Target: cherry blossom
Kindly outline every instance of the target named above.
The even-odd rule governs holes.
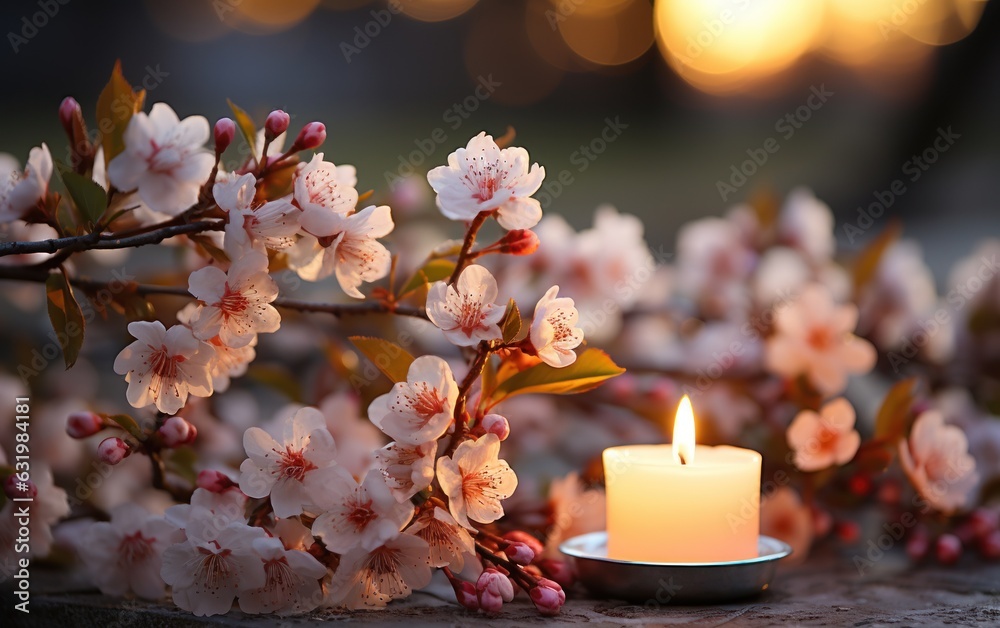
[[[301,277],[309,281],[317,281],[334,274],[345,293],[356,298],[365,298],[358,288],[364,282],[372,282],[386,276],[389,271],[391,260],[389,251],[376,239],[390,234],[394,226],[388,206],[371,206],[348,216],[331,213],[325,221],[315,221],[322,224],[323,229],[303,236],[289,255],[289,265]]]
[[[392,493],[399,502],[405,502],[421,491],[429,487],[434,477],[434,468],[437,443],[433,441],[417,445],[392,442],[375,452],[376,463]]]
[[[857,453],[861,440],[860,435],[854,427],[856,419],[855,410],[846,398],[841,397],[824,404],[819,413],[809,410],[800,411],[787,429],[787,441],[794,453],[794,463],[802,471],[817,471],[849,462]]]
[[[279,538],[265,537],[253,539],[252,548],[263,563],[265,578],[264,586],[253,588],[241,586],[238,593],[240,610],[250,614],[273,613],[280,615],[298,614],[315,609],[323,600],[324,594],[319,582],[327,573],[327,569],[309,553],[299,550],[286,550]]]
[[[31,466],[30,483],[34,485],[35,495],[30,505],[30,516],[27,523],[30,541],[28,548],[29,555],[33,557],[46,557],[51,551],[54,539],[51,527],[70,513],[70,507],[66,491],[54,484],[52,472],[48,466],[40,462],[33,462]],[[23,507],[23,503],[19,504],[7,499],[5,504],[0,510],[0,565],[15,565],[25,554],[15,551],[15,538],[24,537],[24,520],[16,514],[16,510]],[[0,464],[7,466],[7,462],[0,449]]]
[[[768,339],[765,357],[766,365],[771,372],[790,378],[805,374],[815,389],[826,396],[841,392],[846,386],[848,375],[865,373],[875,365],[876,353],[871,344],[851,333],[857,323],[858,309],[852,304],[836,305],[826,287],[819,284],[810,284],[802,289],[798,299],[775,312],[775,334]]]
[[[574,350],[583,340],[583,330],[576,326],[579,319],[579,314],[575,307],[573,299],[566,297],[558,297],[559,286],[552,286],[537,303],[530,331],[531,342],[539,358],[552,367],[561,368],[574,363],[577,357]]]
[[[235,522],[227,525],[214,534],[204,536],[194,531],[210,529],[210,526],[187,527],[187,540],[170,546],[163,552],[161,574],[163,579],[171,588],[173,601],[177,606],[198,616],[216,615],[228,612],[239,590],[256,590],[265,586],[267,579],[264,564],[253,548],[254,540],[266,538],[266,532],[261,528]],[[197,517],[209,517],[208,510],[198,510]]]
[[[247,497],[241,490],[226,490],[215,492],[202,488],[197,488],[193,491],[189,504],[177,504],[166,509],[164,517],[167,521],[188,532],[188,536],[209,538],[230,523],[246,523],[244,513]]]
[[[544,557],[561,560],[562,556],[558,546],[564,541],[575,536],[605,529],[606,519],[606,495],[602,489],[587,488],[576,472],[572,472],[561,478],[557,478],[552,481],[549,490],[548,506],[551,513],[552,525],[545,540]]]
[[[461,443],[451,457],[440,457],[437,462],[437,474],[439,483],[449,499],[449,509],[454,518],[463,526],[473,529],[470,520],[482,523],[491,523],[503,516],[504,512],[500,501],[512,495],[517,485],[517,478],[506,461],[498,459],[500,440],[493,434],[487,434],[476,440],[468,440]]]
[[[316,503],[317,498],[338,475],[335,458],[336,452],[334,441],[326,427],[323,415],[316,408],[304,407],[281,421],[281,438],[277,440],[261,428],[251,427],[244,434],[244,447],[249,458],[241,464],[240,489],[249,496],[256,498],[269,497],[276,517],[288,517],[298,515]]]
[[[748,247],[736,225],[729,220],[711,217],[693,221],[682,227],[678,235],[677,248],[677,268],[678,288],[680,293],[711,317],[724,318],[747,307],[749,298],[747,280],[753,270],[757,255]]]
[[[467,559],[473,561],[476,555],[474,540],[467,530],[463,527],[445,510],[438,506],[431,509],[425,509],[417,519],[407,528],[406,533],[417,536],[428,543],[430,554],[430,565],[436,568],[447,567],[459,573],[464,567]]]
[[[353,212],[358,201],[358,194],[355,188],[356,182],[356,172],[354,167],[349,165],[338,166],[323,160],[323,153],[316,153],[310,162],[298,164],[295,176],[293,196],[296,203],[302,211],[302,227],[310,233],[325,233],[330,231],[332,216],[337,214],[345,216]]]
[[[42,143],[40,147],[32,148],[23,173],[18,172],[19,168],[16,160],[8,155],[0,153],[0,223],[7,223],[20,218],[47,195],[49,183],[53,170],[53,161],[47,145]]]
[[[491,136],[483,132],[469,140],[466,148],[459,148],[448,156],[448,165],[437,167],[428,172],[427,180],[437,194],[437,206],[446,217],[453,220],[470,221],[482,212],[496,211],[497,222],[506,229],[530,229],[538,223],[542,215],[541,203],[531,196],[540,188],[546,171],[536,163],[529,168],[529,156],[525,149],[517,147],[500,149]]]
[[[429,584],[432,574],[429,562],[428,545],[422,538],[408,534],[401,534],[370,551],[359,546],[343,555],[331,583],[331,596],[327,602],[334,606],[342,606],[349,609],[382,608],[391,600],[405,598],[415,589],[423,588]]]
[[[497,340],[503,336],[498,325],[504,314],[504,308],[495,304],[498,294],[497,282],[487,268],[477,265],[471,265],[462,271],[455,285],[449,285],[442,281],[433,283],[429,290],[426,305],[427,314],[430,320],[443,331],[446,338],[452,343],[458,346],[475,346],[481,341]]]
[[[831,260],[836,247],[836,239],[834,233],[834,217],[829,207],[821,201],[808,188],[796,188],[789,193],[778,217],[778,229],[781,240],[802,251],[812,263],[821,264]]]
[[[229,388],[232,378],[239,377],[246,373],[250,364],[256,357],[257,338],[255,334],[247,345],[239,347],[234,347],[224,343],[219,336],[215,336],[205,341],[214,352],[209,366],[214,392],[219,393],[225,392]],[[190,303],[177,313],[178,322],[190,328],[204,307],[195,303]]]
[[[320,506],[324,512],[315,521],[312,528],[313,534],[321,539],[326,547],[331,551],[342,554],[358,546],[370,550],[395,537],[413,516],[413,506],[408,503],[399,503],[393,496],[379,471],[370,471],[360,483],[342,469],[338,469],[338,473],[324,485]]]
[[[123,135],[124,151],[112,159],[107,167],[107,175],[111,184],[123,191],[138,190],[139,196],[148,207],[155,211],[176,215],[197,203],[202,184],[207,180],[215,159],[203,146],[209,138],[210,130],[208,122],[203,116],[190,116],[181,121],[171,107],[163,103],[155,103],[148,115],[143,112],[134,113]]]
[[[914,422],[909,438],[899,443],[900,460],[903,468],[913,485],[930,506],[947,514],[951,514],[965,505],[978,480],[975,459],[969,454],[969,444],[965,433],[957,426],[945,423],[943,414],[937,409],[924,411]]]
[[[122,597],[131,591],[141,598],[153,600],[163,598],[166,592],[166,586],[160,574],[162,552],[169,546],[183,541],[185,537],[178,527],[167,521],[163,517],[155,516],[134,503],[127,502],[112,510],[110,522],[96,522],[86,529],[78,548],[92,580],[104,594]]]
[[[175,414],[186,402],[189,394],[199,397],[209,397],[213,392],[209,366],[214,354],[210,347],[196,338],[188,328],[182,325],[174,325],[168,331],[160,321],[136,321],[128,324],[128,331],[137,340],[121,351],[116,358],[114,365],[115,372],[125,376],[128,386],[126,396],[132,407],[141,408],[154,403],[158,410],[167,414]]]
[[[793,553],[786,561],[800,563],[804,561],[812,544],[815,534],[812,514],[808,506],[804,505],[795,490],[786,486],[781,486],[772,492],[762,496],[760,504],[760,532],[788,543],[792,547]]]
[[[229,215],[225,230],[225,248],[230,257],[237,259],[248,249],[255,246],[278,250],[288,248],[294,244],[293,236],[299,231],[300,212],[288,199],[282,198],[261,203],[255,201],[257,179],[251,174],[231,174],[214,185],[213,194],[217,204]]]
[[[236,348],[247,346],[260,333],[272,333],[280,327],[280,315],[271,304],[278,296],[278,287],[269,274],[267,256],[254,250],[234,261],[226,273],[214,266],[208,266],[191,274],[189,280],[189,292],[204,304],[193,324],[194,336],[205,341],[218,336],[224,345]]]
[[[444,434],[451,424],[455,405],[458,395],[458,386],[447,363],[437,356],[420,356],[409,365],[406,382],[397,382],[390,392],[375,399],[369,407],[368,414],[373,424],[398,442],[414,445],[420,445],[437,439]]]

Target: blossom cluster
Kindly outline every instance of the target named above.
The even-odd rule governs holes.
[[[58,115],[71,141],[66,165],[56,162],[45,143],[31,150],[23,170],[12,158],[0,157],[0,226],[9,237],[0,255],[0,279],[46,282],[48,312],[71,376],[44,373],[41,385],[56,398],[41,416],[33,443],[45,463],[24,490],[11,483],[13,467],[0,452],[4,497],[35,494],[31,550],[41,558],[54,547],[72,547],[105,595],[166,599],[199,616],[229,612],[296,614],[323,608],[380,608],[438,580],[449,583],[461,608],[495,614],[521,592],[544,615],[559,613],[574,576],[558,545],[576,534],[604,529],[604,496],[594,463],[608,444],[663,441],[663,419],[687,392],[699,418],[699,442],[739,442],[765,452],[761,530],[791,542],[801,560],[822,536],[855,543],[862,533],[847,503],[921,515],[905,543],[911,556],[952,562],[966,545],[1000,558],[1000,515],[972,498],[1000,476],[1000,423],[982,409],[1000,400],[988,377],[963,390],[963,381],[997,361],[1000,282],[993,280],[998,242],[990,241],[954,268],[949,294],[940,296],[918,247],[890,228],[850,260],[837,252],[832,211],[805,188],[781,201],[764,197],[683,226],[673,247],[650,248],[641,219],[606,206],[597,210],[592,227],[577,231],[534,199],[546,172],[508,138],[479,133],[401,195],[362,192],[355,167],[327,159],[324,124],[310,121],[289,144],[290,115],[276,109],[258,129],[241,108],[212,125],[203,116],[180,117],[164,102],[143,110],[143,93],[124,89],[118,73],[107,88],[131,110],[99,144],[91,141],[79,103],[67,98]],[[175,260],[147,283],[124,282],[114,290],[81,273],[121,262],[116,250],[153,244]],[[102,369],[82,337],[100,333],[76,299],[106,319],[126,323],[131,342],[105,335],[118,355]],[[425,193],[442,230],[404,229]],[[109,379],[126,402],[80,397]],[[0,508],[0,541],[18,532],[11,502]],[[558,404],[551,394],[585,393],[610,380],[581,404]],[[0,377],[0,386],[22,396],[29,380]],[[606,347],[630,367],[628,375],[606,353],[587,344]],[[318,324],[322,314],[338,317],[334,327]],[[57,524],[73,507],[82,518]],[[187,303],[171,310],[159,298]]]

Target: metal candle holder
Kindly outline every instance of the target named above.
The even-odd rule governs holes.
[[[669,563],[629,561],[607,557],[607,532],[601,531],[574,537],[561,544],[560,549],[574,564],[579,581],[595,596],[645,603],[718,603],[757,595],[768,589],[775,572],[777,561],[791,554],[793,549],[782,541],[762,535],[758,539],[758,557],[734,561],[702,563]]]

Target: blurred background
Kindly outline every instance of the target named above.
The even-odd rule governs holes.
[[[359,167],[359,189],[385,190],[406,172],[424,173],[482,129],[499,137],[510,124],[532,157],[547,168],[549,185],[540,196],[547,212],[561,213],[576,227],[589,225],[596,205],[607,202],[645,219],[650,248],[671,251],[678,225],[694,217],[722,213],[730,205],[766,191],[781,197],[793,186],[806,185],[833,207],[840,244],[856,249],[865,239],[848,239],[843,228],[898,179],[906,189],[884,213],[902,218],[905,235],[923,240],[928,261],[942,279],[945,267],[988,229],[995,229],[1000,159],[1000,8],[985,0],[287,0],[152,0],[87,3],[76,0],[17,0],[2,4],[7,43],[2,69],[6,89],[0,103],[5,132],[2,149],[23,158],[40,139],[64,147],[55,111],[64,95],[76,96],[92,120],[95,101],[117,58],[130,82],[148,89],[147,102],[167,101],[182,115],[228,116],[227,97],[261,120],[274,107],[293,113],[293,128],[313,118],[324,121],[329,131],[327,158]],[[933,145],[943,130],[951,129],[951,140]]]

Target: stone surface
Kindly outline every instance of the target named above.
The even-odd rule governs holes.
[[[356,624],[403,625],[412,628],[435,625],[456,626],[475,624],[498,627],[560,624],[598,626],[723,626],[942,626],[1000,626],[1000,563],[971,562],[948,568],[933,565],[912,569],[897,557],[888,556],[871,566],[870,572],[860,577],[850,556],[812,558],[807,566],[782,566],[769,592],[743,603],[708,606],[665,606],[654,608],[611,600],[588,599],[583,591],[576,591],[559,618],[543,618],[522,598],[508,606],[504,615],[492,618],[458,609],[450,599],[450,588],[440,583],[380,612],[317,613],[306,617],[287,618],[247,616],[235,611],[223,617],[197,618],[169,605],[107,598],[90,589],[77,577],[42,573],[32,581],[31,616],[13,612],[9,591],[4,596],[3,626],[60,626],[114,628],[139,625],[149,628],[191,626],[310,626],[331,620]]]

